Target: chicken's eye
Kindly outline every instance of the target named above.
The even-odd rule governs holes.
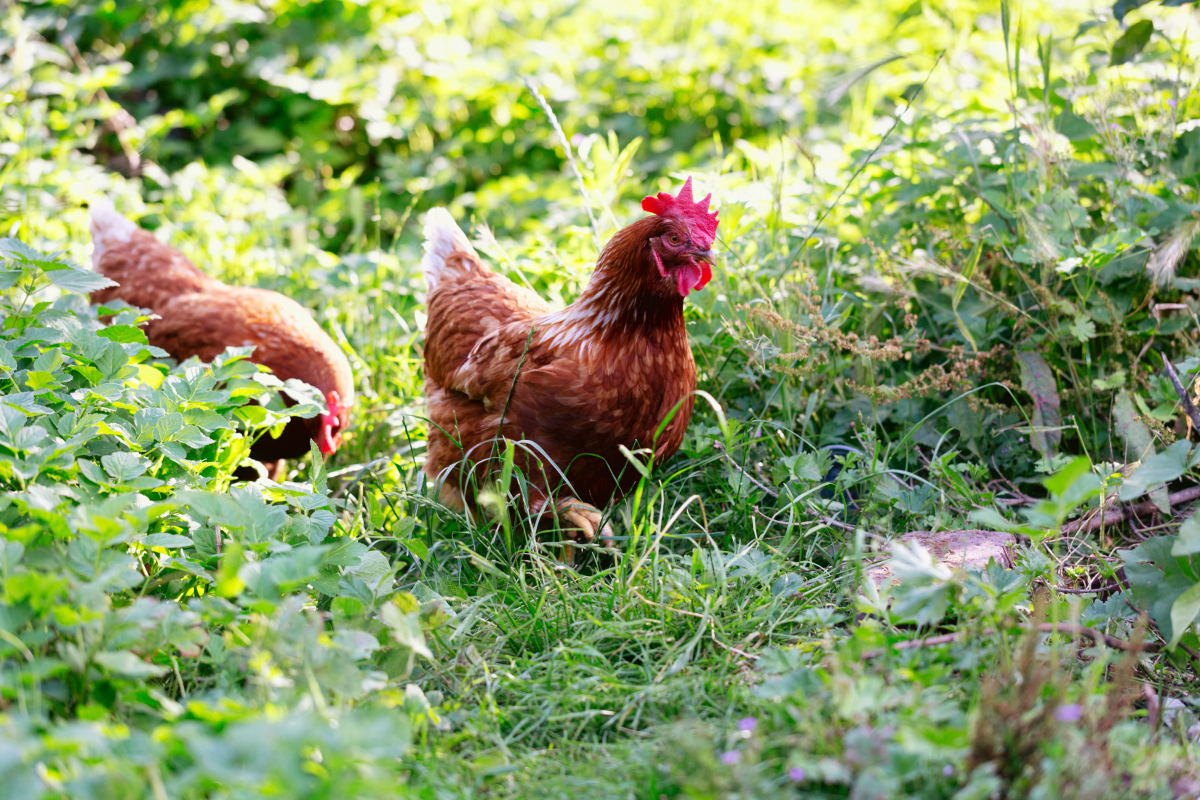
[[[680,238],[677,234],[673,233],[669,235],[668,239],[671,244],[676,245],[680,244]]]

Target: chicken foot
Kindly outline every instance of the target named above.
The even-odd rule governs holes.
[[[556,501],[556,511],[559,517],[561,527],[573,541],[584,543],[592,543],[599,534],[601,546],[609,547],[613,545],[613,533],[611,527],[606,524],[602,525],[603,513],[593,506],[573,497],[567,497]],[[567,544],[564,548],[563,562],[569,566],[573,565],[574,546]]]

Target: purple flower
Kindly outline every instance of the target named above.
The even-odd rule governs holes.
[[[1176,108],[1177,106],[1177,100],[1174,98],[1170,98],[1167,102],[1168,106],[1172,108]]]
[[[737,729],[742,732],[747,733],[754,731],[757,725],[757,720],[753,717],[748,717],[740,720],[737,724]]]
[[[722,764],[729,766],[737,764],[741,758],[741,753],[736,750],[730,750],[721,754],[719,758]]]
[[[942,772],[944,776],[948,777],[952,775],[954,771],[951,765],[946,764],[943,768]]]
[[[1077,722],[1082,716],[1082,708],[1080,704],[1075,703],[1059,707],[1055,712],[1055,717],[1057,721],[1070,723]]]
[[[1111,129],[1114,130],[1119,130],[1120,128],[1118,124],[1114,122],[1114,123],[1111,124]]]
[[[806,776],[805,770],[798,766],[791,768],[788,773],[791,780],[796,782],[800,782],[804,780]]]

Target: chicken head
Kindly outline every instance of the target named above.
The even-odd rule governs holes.
[[[692,182],[690,176],[677,196],[662,192],[642,200],[642,209],[661,217],[660,234],[649,239],[652,258],[667,291],[674,290],[684,298],[692,291],[701,289],[711,280],[713,259],[712,248],[718,223],[717,212],[708,212],[711,193],[698,203],[693,200]]]

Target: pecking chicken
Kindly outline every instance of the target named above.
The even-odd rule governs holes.
[[[477,491],[500,469],[493,455],[498,437],[533,443],[515,447],[515,464],[528,480],[530,517],[554,514],[576,542],[612,535],[601,528],[603,508],[632,489],[637,477],[619,448],[652,447],[656,464],[673,454],[680,446],[693,409],[696,372],[684,325],[683,298],[710,281],[718,213],[708,211],[710,195],[694,203],[690,177],[676,197],[662,192],[641,202],[650,214],[616,233],[603,249],[587,287],[575,303],[556,313],[538,296],[488,269],[445,209],[433,208],[426,217],[423,268],[428,290],[424,361],[430,432],[425,472],[440,485],[440,497],[449,508],[474,507]],[[679,409],[660,433],[660,426],[678,405]]]
[[[99,200],[90,207],[94,270],[120,284],[91,293],[93,305],[120,299],[158,315],[145,329],[150,342],[180,361],[193,356],[209,362],[229,346],[255,346],[250,360],[270,368],[280,380],[297,379],[318,388],[326,400],[327,411],[309,419],[292,418],[279,438],[260,437],[251,448],[251,457],[263,463],[273,479],[281,475],[285,459],[300,457],[310,451],[310,441],[315,441],[323,454],[332,454],[340,444],[354,398],[353,377],[347,357],[300,304],[273,291],[226,285],[205,274],[179,251],[163,243],[117,212],[109,200]]]

